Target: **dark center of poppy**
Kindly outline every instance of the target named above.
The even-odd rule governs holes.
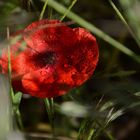
[[[43,66],[54,64],[56,59],[56,54],[54,52],[50,51],[46,52],[38,53],[34,56],[33,60],[37,66],[41,67],[45,67]]]

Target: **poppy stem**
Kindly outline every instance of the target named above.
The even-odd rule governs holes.
[[[52,136],[54,139],[55,133],[54,120],[54,103],[53,98],[48,99],[47,97],[45,100],[44,99],[46,109],[48,116],[52,129]]]

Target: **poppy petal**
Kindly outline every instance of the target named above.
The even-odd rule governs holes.
[[[11,45],[10,52],[11,56],[10,57],[11,63],[12,81],[13,87],[15,91],[22,91],[23,93],[27,93],[33,96],[42,98],[59,96],[64,94],[71,89],[81,85],[82,84],[91,77],[96,67],[98,60],[99,55],[98,46],[96,39],[92,34],[83,28],[76,28],[72,29],[65,24],[57,20],[41,20],[32,23],[26,28],[22,32],[22,37],[15,44]],[[0,64],[2,69],[2,73],[8,74],[8,50],[4,50],[0,59]],[[24,42],[24,49],[23,47]]]

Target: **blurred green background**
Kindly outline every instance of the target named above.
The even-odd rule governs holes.
[[[54,116],[55,124],[55,130],[57,135],[68,137],[75,139],[84,140],[96,139],[103,140],[113,139],[120,140],[137,140],[140,138],[139,134],[140,128],[140,67],[139,63],[129,56],[124,53],[109,43],[105,41],[105,37],[98,35],[95,30],[95,35],[99,44],[100,56],[98,65],[93,75],[85,84],[78,88],[72,90],[64,96],[55,98],[55,112]],[[72,8],[73,12],[116,40],[134,52],[138,55],[140,54],[140,44],[139,46],[140,38],[140,0],[123,0],[113,1],[115,5],[124,18],[127,24],[122,20],[113,8],[108,0],[78,0]],[[11,34],[16,31],[25,27],[33,21],[38,20],[41,11],[44,4],[44,2],[40,0],[6,0],[8,1],[0,0],[0,50],[7,45],[6,36],[6,28],[9,27]],[[31,97],[24,94],[20,105],[20,109],[24,127],[24,132],[29,133],[29,132],[42,133],[51,133],[51,129],[45,108],[43,100]],[[44,18],[60,19],[63,16],[59,12],[54,10],[49,2],[44,14]],[[56,0],[59,4],[68,8],[71,4],[72,0]],[[75,22],[69,26],[78,28],[79,24],[78,18]],[[67,22],[72,20],[67,17],[62,21]]]

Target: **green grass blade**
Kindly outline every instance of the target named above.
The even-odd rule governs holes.
[[[92,140],[92,136],[93,136],[95,130],[94,129],[93,127],[91,130],[90,128],[89,136],[88,134],[87,140]]]
[[[139,40],[140,42],[140,24],[139,15],[139,11],[137,11],[140,7],[140,1],[138,0],[119,0],[120,5],[121,5],[125,15],[129,24],[129,26],[130,24],[135,34]]]
[[[73,0],[70,6],[69,7],[60,20],[60,21],[64,20],[64,19],[67,15],[69,11],[70,11],[77,1],[78,0]]]
[[[88,22],[82,18],[71,11],[70,10],[67,14],[67,17],[74,21],[83,27],[87,28],[89,30],[96,35],[101,38],[105,41],[108,42],[108,43],[122,52],[132,58],[139,63],[140,63],[140,56],[139,56],[125,46],[105,33],[96,27],[92,24]],[[48,3],[48,5],[55,9],[58,12],[62,14],[64,14],[67,10],[67,8],[63,6],[54,0],[49,0]],[[41,0],[44,2],[45,2],[45,0]]]
[[[49,0],[45,0],[45,1],[42,11],[41,11],[39,19],[41,20],[42,18],[43,20],[43,16],[45,12],[47,5]]]
[[[113,2],[112,0],[109,0],[109,2],[112,7],[115,11],[118,16],[124,24],[128,30],[131,34],[132,36],[135,40],[139,47],[140,47],[140,41],[131,28],[127,22],[124,17],[116,6]]]

